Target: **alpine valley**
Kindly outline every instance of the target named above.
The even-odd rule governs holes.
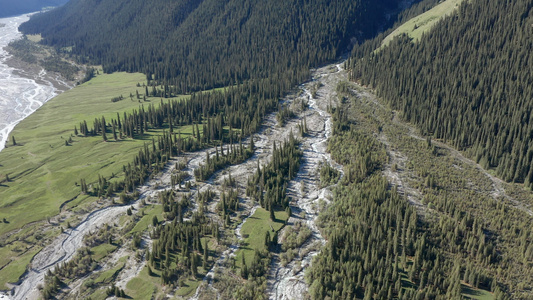
[[[11,62],[9,74],[43,75],[33,86],[48,86],[55,97],[49,100],[44,88],[29,93],[43,105],[28,115],[14,116],[6,109],[0,116],[23,119],[2,139],[6,146],[0,153],[0,299],[533,299],[533,78],[533,29],[532,0],[313,0],[260,1],[240,0],[115,0],[21,1],[17,4],[0,2],[1,12],[8,16],[40,10],[17,28],[23,33],[2,50]],[[2,20],[27,20],[25,16],[0,19],[0,30],[7,29]],[[1,78],[0,85],[15,89]]]

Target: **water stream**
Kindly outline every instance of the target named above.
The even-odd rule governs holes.
[[[38,70],[21,70],[9,66],[8,61],[13,57],[4,49],[10,42],[22,37],[22,35],[18,30],[19,25],[29,19],[28,15],[16,16],[18,17],[0,18],[0,27],[0,151],[5,147],[9,134],[18,123],[26,117],[42,106],[45,102],[54,97],[64,90],[72,87],[60,79],[57,75],[47,73],[44,69]]]

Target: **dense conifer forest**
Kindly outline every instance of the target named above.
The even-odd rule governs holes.
[[[260,203],[261,206],[269,211],[272,219],[274,219],[274,210],[277,206],[283,209],[288,209],[290,201],[286,194],[288,181],[293,179],[300,166],[300,159],[302,152],[297,148],[298,142],[291,133],[289,140],[278,146],[274,143],[273,148],[272,161],[266,166],[262,168],[258,165],[257,170],[253,176],[249,179],[246,191],[247,195]]]
[[[532,104],[531,74],[532,22],[530,1],[479,1],[465,1],[455,14],[446,18],[421,38],[420,42],[414,44],[404,35],[383,50],[368,55],[357,50],[349,64],[353,71],[353,79],[375,88],[378,93],[396,109],[400,111],[404,118],[420,127],[425,134],[447,141],[459,149],[464,150],[485,168],[492,169],[505,181],[523,182],[530,188],[533,182],[533,169],[531,165],[533,158],[533,131],[531,118]]]
[[[484,196],[461,183],[457,176],[465,176],[465,170],[456,174],[439,169],[431,170],[446,155],[428,140],[413,146],[413,138],[399,138],[394,144],[405,152],[408,147],[412,161],[408,163],[421,178],[416,190],[424,197],[423,202],[425,207],[416,209],[405,193],[401,195],[381,173],[390,159],[384,145],[367,129],[374,127],[376,133],[390,128],[383,129],[384,124],[372,119],[374,108],[359,116],[351,106],[361,106],[367,100],[356,100],[361,96],[347,91],[345,104],[332,111],[334,135],[330,138],[328,148],[333,158],[344,166],[344,175],[335,189],[333,203],[320,215],[318,225],[328,241],[306,274],[310,287],[310,295],[314,299],[462,299],[468,286],[490,291],[495,299],[528,299],[528,287],[530,283],[532,246],[530,236],[530,218],[526,212],[506,206],[502,200]],[[428,147],[420,147],[424,142]]]
[[[372,36],[385,21],[385,11],[394,7],[398,1],[390,0],[370,1],[366,0],[350,1],[264,1],[260,2],[244,0],[218,1],[211,0],[135,1],[124,2],[111,0],[97,1],[72,0],[64,6],[49,13],[35,16],[19,28],[25,33],[42,33],[43,43],[67,50],[80,61],[102,64],[106,72],[122,71],[146,73],[147,77],[176,86],[179,94],[214,87],[226,86],[252,78],[270,78],[287,82],[290,86],[309,77],[308,67],[333,59],[346,50],[350,43]]]

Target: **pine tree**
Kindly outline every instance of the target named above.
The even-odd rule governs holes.
[[[270,232],[268,230],[265,235],[265,242],[264,244],[267,249],[269,249],[271,244]]]
[[[204,249],[203,262],[203,266],[204,270],[207,270],[208,262],[208,241],[206,240]]]
[[[191,271],[194,277],[197,273],[197,257],[195,253],[193,252],[192,251],[190,260],[191,262]]]
[[[242,258],[241,275],[242,278],[244,279],[248,279],[248,268],[246,264],[245,257],[244,253],[243,252]]]
[[[271,204],[269,208],[270,218],[270,220],[274,222],[276,219],[274,212],[274,204]]]

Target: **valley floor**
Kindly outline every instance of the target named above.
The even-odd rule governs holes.
[[[89,297],[95,299],[106,298],[105,290],[112,284],[134,299],[169,298],[191,297],[195,299],[209,299],[215,296],[227,297],[228,287],[243,282],[233,266],[242,256],[250,255],[242,247],[249,237],[241,232],[246,229],[246,222],[251,222],[260,217],[261,209],[257,203],[245,196],[246,182],[259,165],[264,166],[270,161],[274,142],[279,145],[292,134],[298,135],[299,127],[305,119],[308,131],[301,139],[300,149],[304,152],[300,169],[288,187],[292,213],[290,217],[280,212],[279,219],[287,219],[284,224],[266,221],[265,226],[278,230],[280,245],[294,226],[309,233],[295,249],[282,250],[282,246],[273,251],[267,281],[266,290],[270,299],[304,299],[309,288],[304,276],[307,269],[326,241],[317,225],[317,218],[333,199],[334,185],[320,187],[320,166],[324,161],[343,175],[343,167],[333,161],[327,151],[327,139],[332,133],[331,118],[327,109],[348,101],[348,112],[361,129],[385,145],[389,160],[381,172],[425,220],[438,220],[440,215],[430,197],[434,190],[425,183],[430,174],[440,188],[458,197],[466,193],[485,201],[489,199],[502,203],[514,214],[531,218],[531,193],[522,189],[519,185],[510,185],[496,178],[459,152],[446,145],[443,141],[430,141],[434,151],[427,151],[428,139],[400,120],[396,113],[385,106],[366,88],[347,82],[347,72],[342,69],[342,64],[334,64],[313,70],[313,79],[297,88],[281,101],[296,114],[281,127],[274,114],[268,115],[260,131],[252,136],[255,146],[255,154],[243,163],[225,168],[203,182],[196,181],[194,173],[206,159],[206,152],[213,156],[215,149],[185,154],[168,162],[163,172],[146,181],[145,185],[139,188],[140,197],[128,206],[111,205],[92,212],[76,227],[66,230],[32,259],[30,266],[20,283],[13,285],[14,299],[39,298],[39,287],[43,287],[45,274],[68,261],[84,246],[84,236],[107,226],[116,227],[120,233],[127,227],[133,232],[138,229],[141,234],[140,250],[132,247],[133,234],[127,234],[101,257],[94,272],[66,283],[61,288],[57,297],[66,299]],[[221,227],[222,240],[211,243],[212,259],[208,268],[200,270],[196,280],[189,280],[185,286],[175,288],[161,284],[159,279],[153,279],[146,271],[146,253],[153,250],[148,218],[162,215],[158,194],[173,189],[178,195],[192,193],[190,209],[185,215],[185,220],[199,212]],[[239,194],[239,211],[231,216],[231,225],[222,230],[224,221],[216,207],[226,189],[225,182],[231,177]],[[215,191],[214,199],[204,205],[199,203],[198,195],[207,191]],[[350,99],[345,99],[336,91],[339,83],[348,84]],[[178,186],[171,185],[171,178],[180,172],[186,172],[185,180]],[[483,299],[492,299],[492,294],[482,290],[475,290]],[[473,207],[471,213],[484,217],[479,208]],[[134,218],[127,218],[126,213],[131,208]],[[513,255],[512,250],[505,249],[504,255]],[[175,169],[179,162],[185,165],[183,169]],[[243,143],[250,144],[250,138]],[[190,189],[185,187],[187,181]]]

